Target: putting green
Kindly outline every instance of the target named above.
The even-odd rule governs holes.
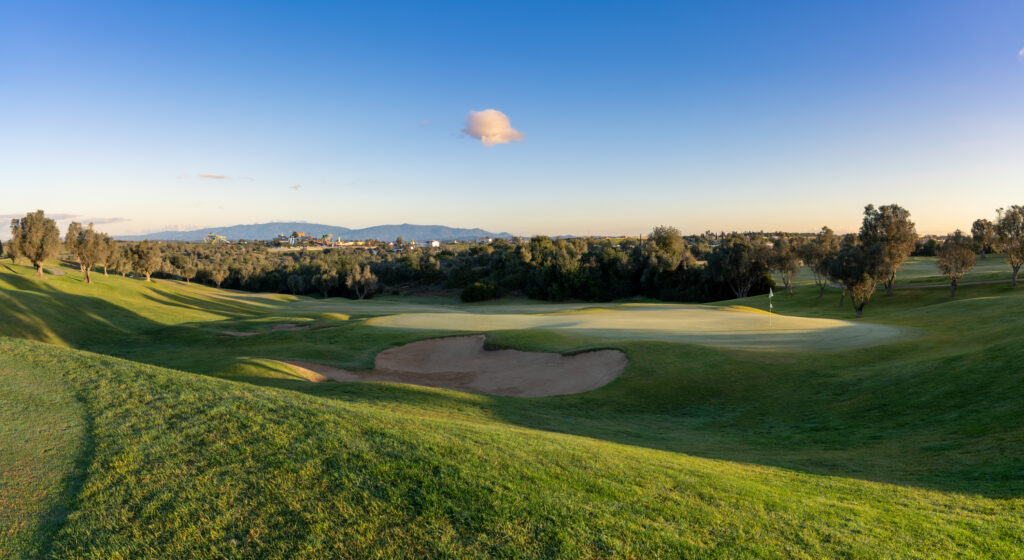
[[[490,310],[402,313],[373,318],[367,323],[377,327],[481,332],[504,330],[547,329],[605,338],[669,340],[703,345],[761,350],[829,351],[884,344],[907,338],[909,331],[894,326],[826,319],[773,315],[769,327],[769,315],[762,311],[740,307],[724,308],[677,305],[623,305],[619,306],[573,310],[545,314],[513,313],[497,313]]]

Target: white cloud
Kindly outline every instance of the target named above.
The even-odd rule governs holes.
[[[470,111],[466,123],[466,127],[463,132],[472,137],[479,139],[484,146],[490,146],[517,141],[523,141],[524,137],[522,133],[512,128],[509,118],[502,112],[492,109],[487,109],[482,111]]]
[[[1024,48],[1022,48],[1018,53],[1018,60],[1022,62],[1024,62]]]
[[[219,180],[230,179],[227,176],[218,174],[199,174],[198,177],[208,179],[215,179]]]
[[[302,188],[302,185],[298,184],[288,187],[292,190],[297,191]]]

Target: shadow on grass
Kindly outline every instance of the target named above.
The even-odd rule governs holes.
[[[46,523],[39,533],[38,541],[41,545],[41,551],[40,558],[52,558],[55,552],[54,547],[57,541],[57,536],[66,523],[68,516],[80,507],[82,500],[82,491],[88,476],[88,470],[94,459],[95,454],[94,424],[92,415],[87,404],[77,393],[76,399],[82,407],[85,424],[82,444],[75,459],[73,468],[63,479],[61,485],[61,499],[57,500],[46,515]]]

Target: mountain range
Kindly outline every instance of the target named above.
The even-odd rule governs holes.
[[[471,240],[488,237],[495,238],[513,236],[507,232],[495,233],[477,228],[455,228],[439,225],[417,225],[413,224],[381,225],[358,229],[302,222],[271,222],[269,223],[238,225],[200,229],[188,231],[164,231],[138,235],[117,236],[118,239],[133,241],[149,240],[160,241],[201,241],[209,234],[221,235],[230,240],[269,240],[281,235],[289,235],[293,232],[305,232],[308,236],[319,237],[329,233],[334,239],[349,240],[373,240],[392,241],[399,237],[407,240],[436,240],[440,241]]]

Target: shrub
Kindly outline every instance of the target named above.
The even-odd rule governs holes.
[[[497,298],[497,292],[494,284],[488,281],[477,281],[464,288],[461,293],[461,299],[465,302],[477,302]]]

